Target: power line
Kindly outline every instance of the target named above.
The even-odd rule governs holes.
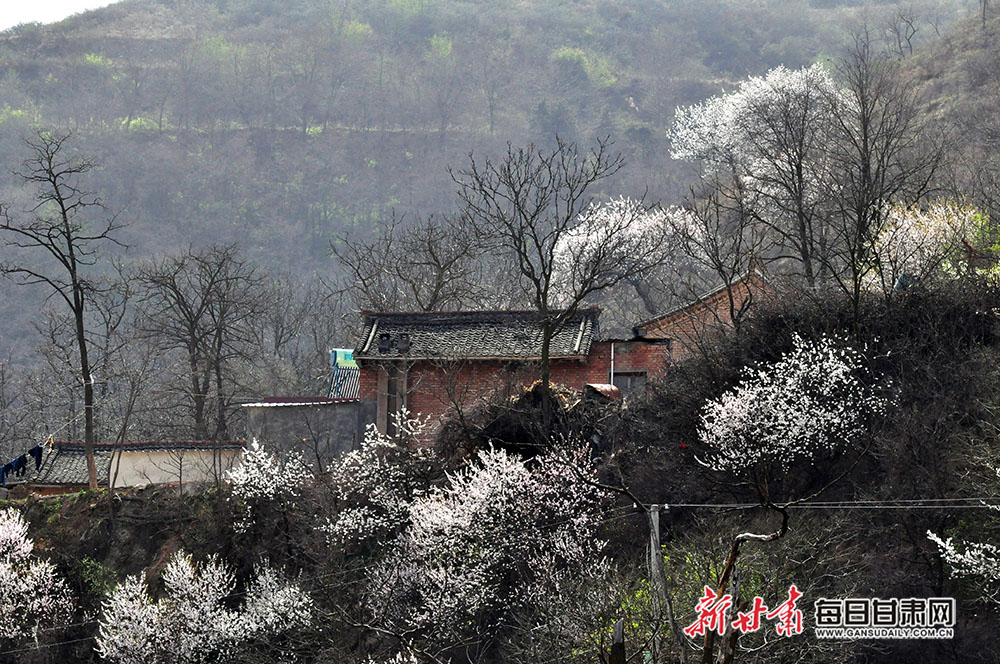
[[[999,500],[992,497],[975,497],[969,498],[917,499],[840,501],[822,501],[787,506],[791,509],[947,509],[958,508],[999,509],[1000,504],[986,504],[985,500]],[[662,505],[665,507],[690,508],[743,509],[764,506],[758,503],[678,503]],[[308,577],[299,577],[295,582],[307,584],[325,578],[340,577],[376,567],[382,563],[371,563],[364,565]],[[600,511],[597,516],[616,514],[600,520],[602,524],[640,514],[632,504]],[[16,654],[47,648],[83,642],[96,639],[97,635],[85,637],[0,652],[0,655]],[[342,588],[362,582],[363,578],[359,577],[349,581],[330,584],[321,584],[305,593]],[[87,621],[44,628],[39,631],[54,631],[100,623],[98,618]],[[541,525],[537,529],[549,529],[573,521],[575,517],[560,520]],[[229,593],[226,598],[246,596],[250,591],[248,587],[241,591]],[[978,501],[980,504],[959,504],[958,500],[963,502]]]
[[[786,509],[945,509],[956,508],[995,509],[1000,508],[1000,498],[992,497],[978,498],[921,499],[854,501],[819,501],[785,506]],[[664,503],[663,506],[669,508],[749,509],[767,506],[760,503]]]
[[[97,638],[97,634],[91,636],[65,641],[42,644],[38,644],[29,647],[5,651],[0,652],[0,655],[5,655],[36,651],[45,648],[67,645],[92,640]]]

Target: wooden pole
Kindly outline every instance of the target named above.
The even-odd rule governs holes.
[[[624,642],[624,619],[620,619],[614,624],[611,650],[608,664],[626,664],[626,654]]]

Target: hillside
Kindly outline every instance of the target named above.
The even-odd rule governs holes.
[[[128,226],[120,235],[132,260],[209,244],[239,242],[246,255],[264,270],[331,274],[330,243],[346,233],[360,238],[395,212],[422,215],[454,209],[456,191],[447,169],[467,165],[470,152],[493,155],[509,143],[549,142],[555,134],[584,143],[609,135],[627,158],[627,167],[604,187],[605,194],[640,195],[670,203],[688,191],[690,171],[669,159],[666,134],[675,106],[694,103],[778,64],[796,68],[839,51],[849,31],[867,20],[888,48],[906,53],[942,32],[976,4],[971,0],[861,3],[840,0],[692,1],[528,2],[479,3],[456,0],[400,0],[316,2],[309,0],[127,0],[50,25],[23,25],[0,34],[0,173],[13,172],[27,156],[23,138],[41,127],[73,130],[75,146],[102,166],[88,184]],[[34,345],[32,291],[0,292],[0,313],[9,323],[5,335],[22,355]],[[17,179],[0,177],[0,200],[17,200]]]
[[[924,103],[922,113],[928,120],[940,123],[951,143],[954,180],[961,191],[996,218],[1000,215],[1000,200],[996,193],[1000,184],[1000,161],[997,157],[997,149],[1000,144],[1000,125],[997,120],[1000,109],[1000,15],[988,12],[984,23],[978,14],[965,18],[943,37],[932,42],[909,63],[918,84],[919,94]]]
[[[867,3],[842,0],[127,0],[51,26],[27,25],[0,34],[0,172],[33,167],[40,177],[0,176],[0,200],[11,204],[0,261],[19,269],[0,291],[0,450],[20,472],[42,444],[76,449],[72,474],[53,462],[0,495],[0,662],[418,664],[690,662],[797,664],[994,663],[1000,659],[1000,272],[995,221],[1000,218],[1000,8],[971,0]],[[518,144],[551,145],[556,135],[585,145],[609,135],[627,162],[559,144],[554,153],[514,152],[508,162],[539,179],[488,174],[464,190],[467,215],[406,227],[395,218],[455,210],[457,186],[449,172]],[[73,218],[53,191],[83,183],[126,223],[117,246],[96,230],[77,265],[35,238],[70,234]],[[358,403],[323,398],[353,427],[336,456],[324,453],[322,427],[305,413],[330,386],[330,348],[358,345]],[[648,310],[692,290],[703,280],[733,284],[695,305],[616,340],[604,325],[636,299]],[[106,490],[85,472],[83,438],[96,444],[109,478],[114,449],[147,453],[162,465]],[[220,443],[242,435],[250,405],[289,407],[280,442],[247,434],[239,461],[223,469]],[[527,301],[532,323],[502,330],[440,311]],[[371,316],[365,334],[350,334],[358,309],[385,297],[380,311],[421,307],[445,325],[394,328],[389,316]],[[604,307],[554,328],[580,355],[563,355],[545,334],[567,300],[566,288],[597,284],[574,303]],[[582,349],[601,333],[600,361],[575,390],[545,384],[556,361],[583,375]],[[690,162],[672,161],[666,131],[680,105],[689,119]],[[598,196],[643,195],[665,208],[617,200],[581,212],[564,202],[581,188]],[[841,606],[838,626],[902,629],[892,634],[821,633],[820,606]],[[92,198],[70,196],[81,212],[107,217]],[[845,619],[850,606],[870,608],[870,625]],[[373,241],[340,244],[340,268],[330,249],[345,234]],[[590,384],[623,377],[631,392]],[[863,22],[871,41],[849,38]],[[75,175],[59,181],[53,160]]]
[[[0,35],[0,123],[4,171],[19,162],[21,135],[35,126],[73,128],[104,168],[98,189],[113,207],[127,209],[129,243],[142,253],[170,250],[192,243],[240,240],[264,262],[325,268],[329,242],[342,232],[366,229],[393,210],[424,213],[451,209],[454,191],[446,168],[464,164],[470,151],[493,153],[505,144],[549,140],[553,134],[584,142],[610,134],[630,165],[612,185],[616,193],[649,193],[650,198],[670,200],[687,187],[683,172],[669,160],[664,132],[677,105],[695,103],[743,77],[781,64],[796,68],[838,50],[848,30],[865,17],[882,30],[900,8],[889,2],[870,9],[850,3],[790,0],[762,2],[561,2],[477,3],[454,0],[387,0],[366,3],[256,0],[130,0],[49,26],[26,25]],[[917,24],[916,43],[942,29],[972,3],[963,1],[905,10]]]

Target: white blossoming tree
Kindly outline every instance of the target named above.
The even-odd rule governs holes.
[[[256,441],[252,441],[243,451],[238,460],[227,474],[227,479],[231,488],[232,496],[241,506],[244,512],[236,524],[238,530],[244,530],[253,523],[255,510],[275,500],[298,497],[304,485],[314,477],[310,467],[299,452],[287,452],[281,459]]]
[[[11,507],[0,511],[0,643],[8,643],[34,635],[40,627],[62,621],[67,622],[73,611],[73,602],[68,588],[64,580],[58,576],[53,565],[32,555],[34,544],[27,534],[27,524],[19,512]]]
[[[972,582],[974,594],[980,599],[1000,607],[1000,546],[989,542],[956,540],[954,536],[944,539],[933,531],[927,530],[927,538],[936,545],[941,556],[950,569],[950,575],[954,578],[966,579]],[[1000,508],[994,501],[987,504],[993,518],[991,522],[980,527],[988,533],[985,538],[991,537],[997,542],[997,518]],[[1000,479],[1000,468],[990,461],[986,467],[991,470],[995,478]],[[977,539],[985,539],[981,533]]]
[[[313,600],[297,585],[281,578],[275,570],[265,564],[257,567],[255,577],[241,594],[246,598],[238,608],[231,608],[230,601],[236,586],[235,577],[225,564],[212,556],[199,566],[188,553],[178,552],[168,563],[163,574],[164,596],[155,601],[151,598],[144,574],[128,577],[114,589],[103,605],[96,649],[105,660],[119,664],[197,663],[237,661],[242,650],[262,641],[308,625],[313,611]]]
[[[827,337],[811,341],[795,335],[792,350],[772,364],[745,370],[740,383],[704,407],[699,432],[700,443],[709,451],[699,462],[713,470],[724,473],[756,492],[760,505],[781,515],[781,523],[777,530],[767,533],[744,532],[735,536],[720,577],[718,592],[721,597],[727,589],[743,543],[748,541],[769,542],[783,537],[788,531],[788,508],[791,503],[807,501],[810,496],[800,496],[794,501],[781,502],[775,491],[782,477],[795,467],[833,461],[838,454],[858,447],[866,436],[873,418],[885,412],[890,402],[867,369],[861,353]],[[714,632],[708,631],[704,642],[705,661],[710,661],[715,639]],[[811,495],[821,493],[844,475],[846,471],[837,476],[825,479],[825,484]],[[855,450],[859,461],[864,451]]]
[[[984,598],[1000,606],[1000,546],[978,542],[962,542],[956,543],[952,537],[944,539],[929,530],[926,537],[936,544],[942,557],[950,567],[952,577],[963,577],[975,580]]]
[[[553,291],[556,305],[573,299],[580,284],[607,284],[607,288],[623,281],[632,286],[644,301],[647,309],[656,310],[659,304],[644,287],[649,281],[649,273],[668,257],[670,246],[665,240],[670,230],[667,211],[627,197],[620,197],[601,203],[592,203],[580,213],[574,226],[559,237],[554,249],[556,269],[553,276]]]
[[[413,500],[423,495],[429,488],[432,477],[439,474],[439,464],[431,449],[418,443],[429,425],[429,418],[412,415],[405,407],[395,414],[394,436],[381,435],[373,424],[368,427],[360,448],[345,454],[331,464],[326,475],[332,495],[332,511],[323,529],[330,545],[343,549],[354,549],[386,545],[409,521],[409,513]]]
[[[896,204],[889,209],[885,226],[878,238],[874,253],[877,261],[882,290],[888,292],[899,284],[915,279],[923,280],[945,270],[953,273],[955,264],[967,251],[966,246],[978,245],[986,220],[982,212],[969,205],[953,201],[940,201],[921,208],[909,208]]]
[[[944,156],[942,142],[921,123],[914,89],[897,62],[871,44],[867,31],[858,32],[846,54],[831,68],[836,78],[821,64],[793,71],[779,66],[761,77],[747,78],[734,91],[678,111],[670,134],[673,157],[702,163],[704,181],[721,194],[727,205],[766,230],[775,247],[765,258],[781,260],[782,266],[795,265],[806,286],[834,285],[851,300],[855,325],[859,322],[861,300],[876,265],[872,255],[893,205],[914,205],[925,199]]]
[[[410,511],[410,523],[386,558],[372,572],[369,583],[370,610],[375,623],[386,632],[399,635],[420,635],[418,645],[426,652],[444,653],[458,644],[483,643],[499,636],[513,612],[531,607],[536,618],[556,615],[544,609],[584,576],[600,576],[607,568],[601,552],[604,544],[598,537],[600,495],[596,487],[578,480],[576,473],[546,457],[536,460],[531,467],[522,460],[501,450],[481,451],[475,463],[451,476],[448,486],[434,490],[414,502]],[[576,461],[589,464],[584,450]],[[561,612],[565,627],[571,624],[568,616]],[[565,638],[580,638],[580,632]]]
[[[773,499],[768,493],[776,472],[786,472],[795,462],[810,462],[853,446],[864,436],[871,417],[885,412],[890,400],[872,386],[860,353],[827,337],[809,341],[795,335],[792,349],[774,364],[746,369],[739,384],[703,408],[699,433],[700,442],[710,451],[702,463],[715,470],[726,472],[751,483],[765,504]]]
[[[835,106],[845,103],[845,98],[827,70],[819,64],[798,70],[776,67],[763,76],[747,78],[733,91],[692,106],[679,108],[668,136],[672,146],[671,155],[676,159],[702,162],[705,179],[712,184],[728,208],[750,217],[769,230],[784,249],[782,253],[799,262],[806,282],[811,286],[816,282],[825,257],[822,253],[825,242],[823,221],[828,212],[831,184],[829,177],[831,166],[828,148],[834,129]]]

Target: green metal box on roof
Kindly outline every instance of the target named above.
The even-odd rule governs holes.
[[[359,368],[353,357],[353,349],[332,349],[330,352],[330,361],[331,367],[340,368]]]

